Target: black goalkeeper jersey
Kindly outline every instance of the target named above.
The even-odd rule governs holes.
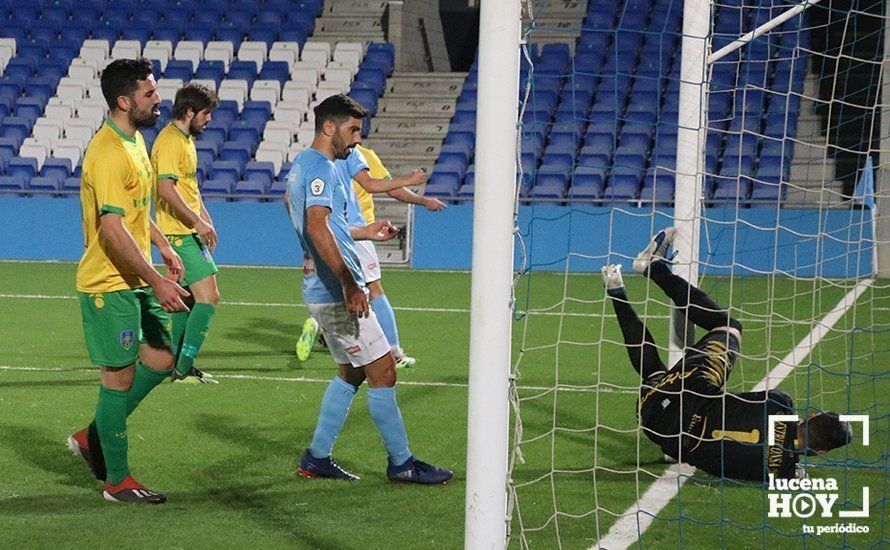
[[[664,453],[675,459],[692,465],[714,476],[765,482],[770,472],[780,479],[796,477],[798,456],[796,449],[797,422],[777,422],[775,429],[775,445],[767,445],[769,415],[794,414],[792,398],[784,392],[776,390],[735,394],[701,395],[696,390],[694,376],[687,378],[681,393],[674,393],[678,388],[669,388],[675,384],[663,385],[643,398],[640,414],[647,436],[661,447]]]

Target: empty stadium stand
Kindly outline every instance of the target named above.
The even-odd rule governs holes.
[[[575,39],[565,39],[572,29],[560,12],[549,17],[543,8],[536,42],[529,47],[534,67],[531,92],[522,127],[523,198],[562,201],[672,203],[679,105],[680,35],[683,5],[669,0],[590,1],[582,27],[578,27]],[[806,185],[806,175],[792,170],[794,149],[788,138],[795,138],[799,116],[812,107],[801,100],[807,69],[806,48],[809,36],[794,18],[776,31],[759,39],[715,65],[710,84],[706,154],[706,198],[710,203],[775,204],[785,198],[785,184],[792,178],[797,185]],[[455,200],[472,198],[475,181],[474,155],[477,71],[475,62],[463,87],[426,193]],[[765,0],[762,8],[723,2],[718,9],[713,38],[714,50],[769,19],[772,2]],[[522,58],[520,85],[522,89],[532,73],[528,62]],[[578,8],[582,3],[560,3],[561,9]],[[809,153],[816,158],[825,151]]]

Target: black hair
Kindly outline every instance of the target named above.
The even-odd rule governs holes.
[[[138,88],[138,81],[147,79],[153,73],[151,61],[142,57],[134,59],[121,59],[113,61],[101,72],[101,87],[103,95],[111,111],[117,109],[117,99],[121,96],[131,96]]]
[[[362,119],[369,115],[368,110],[355,100],[344,94],[338,94],[327,98],[314,108],[315,118],[315,133],[322,133],[324,121],[332,121],[338,126],[346,120],[350,118],[355,118]]]
[[[831,412],[824,412],[819,414],[811,416],[805,420],[807,439],[806,445],[809,453],[820,451],[826,452],[848,444],[852,438],[852,429],[849,422],[840,421],[838,414]]]
[[[176,120],[181,120],[186,118],[189,108],[196,114],[204,110],[211,110],[219,107],[219,101],[215,92],[206,86],[195,82],[190,82],[177,91],[172,109],[172,117]]]

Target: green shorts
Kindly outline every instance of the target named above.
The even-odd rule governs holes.
[[[156,298],[150,286],[137,289],[95,294],[79,292],[85,339],[89,355],[93,364],[108,367],[123,367],[134,363],[138,359],[140,343],[147,343],[156,347],[165,347],[170,345],[169,317]]]
[[[218,269],[211,255],[199,235],[193,233],[185,235],[165,235],[171,245],[181,258],[184,266],[184,274],[180,284],[188,286],[217,273]]]

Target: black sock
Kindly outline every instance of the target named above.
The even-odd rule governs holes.
[[[666,371],[666,368],[660,357],[652,335],[640,320],[632,306],[628,302],[624,289],[616,289],[608,292],[622,332],[626,347],[632,364],[637,373],[641,374],[644,380],[661,371]]]
[[[682,278],[672,273],[666,262],[653,262],[646,273],[652,281],[656,283],[675,304],[682,309],[688,306],[688,317],[696,325],[710,331],[719,327],[733,326],[740,330],[740,324],[730,317],[728,310],[723,309],[718,305],[705,293]]]

